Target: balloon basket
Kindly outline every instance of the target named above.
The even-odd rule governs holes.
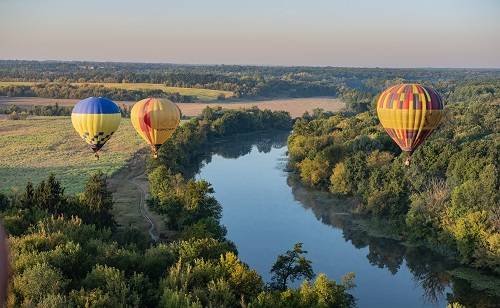
[[[153,159],[157,159],[158,157],[158,152],[161,145],[151,145],[151,147],[152,155]]]
[[[412,152],[408,152],[408,154],[404,163],[405,166],[408,167],[411,165],[411,158]]]

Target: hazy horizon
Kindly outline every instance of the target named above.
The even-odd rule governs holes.
[[[390,66],[354,66],[332,65],[296,65],[264,64],[227,63],[185,63],[163,62],[131,61],[96,60],[80,59],[69,60],[57,59],[28,59],[0,58],[0,61],[25,61],[48,62],[62,62],[69,63],[73,62],[90,63],[116,63],[139,64],[177,65],[182,66],[246,66],[253,67],[251,66],[260,67],[300,67],[323,68],[342,68],[365,69],[378,69],[376,68],[385,69],[434,69],[438,70],[442,69],[457,70],[466,69],[489,70],[500,70],[500,67],[448,67],[426,66],[406,67],[402,66],[398,67]]]
[[[204,65],[312,66],[375,68],[500,68],[500,1],[490,0],[473,1],[457,0],[406,2],[392,0],[372,1],[357,0],[348,2],[319,0],[312,4],[299,1],[270,1],[258,0],[250,2],[222,0],[208,2],[192,0],[182,2],[168,1],[100,1],[71,2],[60,0],[50,0],[42,3],[32,0],[21,1],[5,0],[0,3],[0,59],[156,63]]]

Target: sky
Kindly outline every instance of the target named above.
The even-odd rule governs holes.
[[[0,0],[0,59],[71,60],[213,64],[249,64],[256,65],[382,67],[459,67],[500,68],[500,0],[344,0],[120,0]]]

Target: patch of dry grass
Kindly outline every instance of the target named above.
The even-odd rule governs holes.
[[[323,97],[314,97],[310,98],[295,98],[270,100],[248,101],[244,101],[221,103],[181,103],[177,104],[184,115],[193,116],[200,114],[203,109],[207,106],[214,107],[221,106],[222,108],[233,109],[247,109],[256,106],[260,109],[269,109],[273,111],[286,111],[290,113],[293,118],[302,116],[305,111],[312,112],[313,109],[320,108],[326,111],[338,111],[345,107],[345,105],[340,99]]]

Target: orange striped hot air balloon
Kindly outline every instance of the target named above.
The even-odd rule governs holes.
[[[409,156],[404,164],[409,165],[411,155],[415,150],[432,132],[438,125],[443,115],[444,104],[439,94],[431,88],[417,84],[400,84],[389,88],[382,92],[379,97],[377,103],[377,112],[379,120],[387,133],[398,145],[402,151],[408,152]]]
[[[131,120],[132,124],[141,137],[148,142],[152,150],[154,158],[157,158],[159,147],[170,138],[179,124],[181,115],[180,109],[174,103],[167,99],[147,98],[136,103],[131,110]]]

